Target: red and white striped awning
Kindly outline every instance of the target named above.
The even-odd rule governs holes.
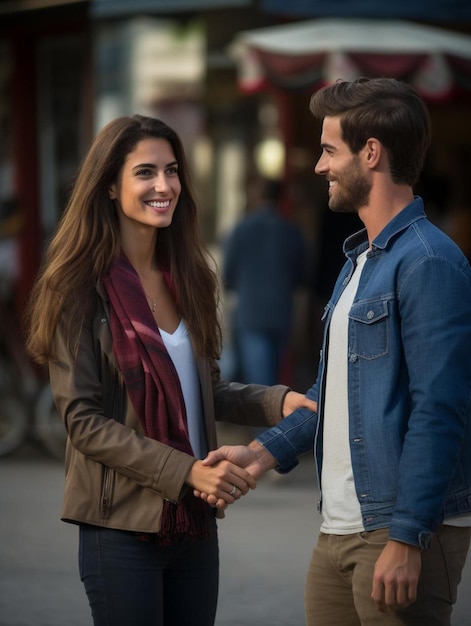
[[[351,80],[360,76],[387,76],[409,81],[429,100],[447,100],[465,93],[471,94],[471,36],[443,29],[400,20],[356,19],[324,18],[241,32],[237,35],[229,49],[238,66],[240,88],[251,93],[271,85],[287,89],[315,89],[338,79]]]

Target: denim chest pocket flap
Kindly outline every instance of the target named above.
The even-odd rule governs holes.
[[[349,357],[351,361],[357,357],[361,357],[365,359],[374,359],[385,355],[388,351],[389,338],[388,327],[388,319],[389,315],[388,302],[385,298],[374,301],[367,301],[359,302],[353,305],[349,313],[350,324],[349,343]]]

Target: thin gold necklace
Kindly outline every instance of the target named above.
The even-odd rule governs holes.
[[[156,309],[156,306],[157,302],[146,293],[144,292],[146,296],[151,303],[151,311],[154,313]]]

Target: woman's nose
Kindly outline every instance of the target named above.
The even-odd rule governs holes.
[[[163,172],[158,174],[157,175],[154,181],[154,187],[155,191],[161,192],[167,190],[169,186],[168,183],[167,179],[164,173]]]

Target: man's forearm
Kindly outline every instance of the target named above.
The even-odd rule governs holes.
[[[255,441],[265,448],[268,453],[277,461],[274,467],[282,473],[291,471],[298,464],[297,458],[306,452],[313,450],[314,440],[317,421],[317,414],[307,409],[298,409],[280,422],[275,426],[260,434]]]

